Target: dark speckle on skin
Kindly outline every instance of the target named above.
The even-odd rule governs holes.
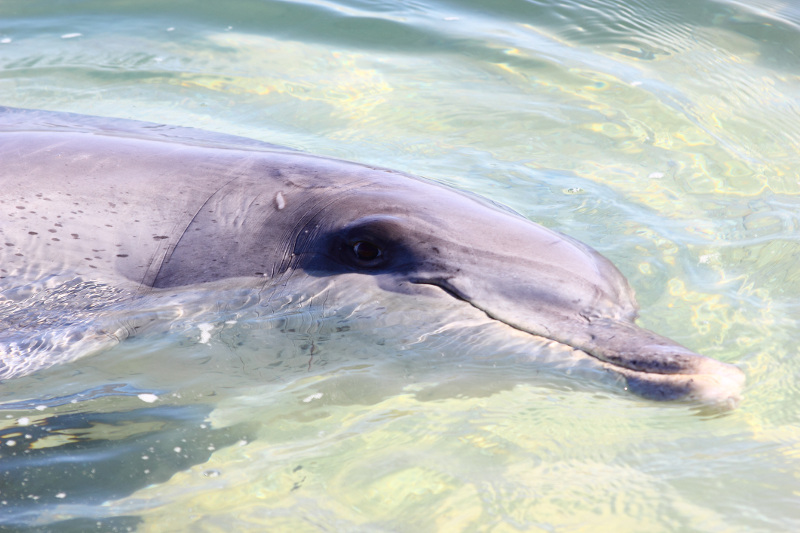
[[[11,247],[9,246],[14,246],[14,243],[6,242],[5,245]]]
[[[128,254],[117,254],[117,257],[119,257],[123,258],[128,257]]]
[[[70,235],[74,238],[72,239],[79,239],[79,235],[74,233]]]
[[[51,233],[55,233],[58,231],[54,229],[52,229],[47,230]]]
[[[31,235],[38,235],[38,233],[37,232],[29,231],[28,234]]]
[[[153,236],[153,239],[156,240],[161,240],[166,239],[169,237],[167,236],[162,235],[160,236]]]
[[[16,206],[17,209],[23,210],[26,208],[23,206]]]

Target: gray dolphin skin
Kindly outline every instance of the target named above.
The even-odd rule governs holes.
[[[295,280],[358,276],[388,292],[432,302],[456,299],[485,313],[487,322],[499,321],[514,330],[561,343],[595,358],[606,370],[624,378],[630,391],[650,399],[737,403],[745,375],[737,367],[702,356],[635,324],[637,308],[631,288],[618,270],[590,247],[474,196],[403,173],[303,153],[252,140],[198,130],[115,119],[0,107],[0,292],[4,280],[45,264],[50,272],[68,271],[85,279],[124,279],[136,284],[139,290],[154,291],[233,278],[258,279],[266,291],[291,272]],[[8,368],[0,377],[12,378],[18,373]]]

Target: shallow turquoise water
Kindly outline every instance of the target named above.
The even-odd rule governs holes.
[[[730,414],[705,413],[690,406],[651,403],[555,369],[541,372],[519,361],[488,357],[482,351],[452,355],[459,342],[403,321],[368,331],[325,333],[323,352],[310,358],[308,351],[323,333],[304,316],[280,317],[275,331],[254,320],[228,328],[222,321],[207,329],[208,309],[184,316],[161,313],[168,330],[126,341],[109,351],[0,385],[0,524],[18,528],[179,530],[416,531],[793,531],[800,527],[800,438],[797,346],[800,158],[800,10],[790,2],[503,2],[226,2],[7,2],[0,5],[0,104],[181,124],[252,137],[306,151],[404,170],[485,195],[594,246],[617,264],[637,291],[643,324],[700,352],[740,366],[749,375],[743,403]]]

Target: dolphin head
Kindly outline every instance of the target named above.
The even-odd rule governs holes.
[[[561,343],[595,358],[600,367],[625,378],[629,390],[647,398],[662,400],[684,399],[715,404],[737,404],[745,375],[735,366],[707,358],[635,324],[637,307],[632,289],[618,269],[598,252],[573,239],[529,221],[522,216],[465,193],[418,180],[398,180],[395,172],[338,194],[310,218],[295,237],[292,266],[316,277],[349,273],[372,277],[383,290],[424,298],[454,298],[485,313],[488,320],[500,322],[515,330]]]
[[[429,308],[436,308],[436,299],[455,300],[480,311],[489,320],[535,338],[551,340],[593,357],[599,367],[625,379],[631,391],[650,399],[684,399],[717,404],[736,403],[745,378],[739,368],[699,355],[672,341],[635,325],[637,307],[632,289],[611,262],[586,245],[478,197],[399,172],[299,154],[272,154],[263,166],[254,165],[247,178],[236,179],[217,191],[187,228],[171,256],[162,265],[154,286],[164,287],[238,276],[262,276],[266,287],[310,277],[340,280],[347,293],[336,298],[359,299],[359,282],[376,284],[380,289],[417,299]]]

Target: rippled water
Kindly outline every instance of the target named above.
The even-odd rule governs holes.
[[[0,104],[179,124],[241,135],[316,153],[404,170],[485,195],[594,246],[619,265],[637,291],[642,323],[704,354],[739,365],[749,375],[743,403],[725,415],[646,401],[558,368],[543,371],[519,359],[485,356],[508,348],[462,342],[473,334],[469,322],[452,325],[389,320],[362,329],[353,317],[333,325],[303,315],[269,316],[254,311],[235,289],[220,287],[227,311],[162,301],[120,311],[110,288],[94,287],[110,311],[160,323],[150,334],[94,346],[97,315],[62,315],[50,305],[45,341],[59,343],[85,320],[84,346],[104,352],[0,384],[0,528],[71,531],[101,530],[496,531],[791,531],[800,528],[799,360],[797,347],[800,238],[800,10],[794,2],[758,1],[390,1],[48,2],[0,3]],[[19,306],[0,306],[5,325],[19,318]],[[379,316],[378,304],[363,316]]]

